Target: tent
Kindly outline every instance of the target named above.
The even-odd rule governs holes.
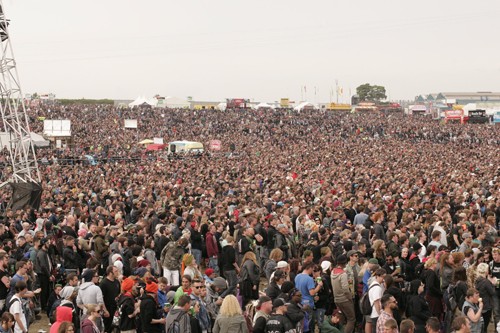
[[[191,104],[187,101],[180,98],[169,96],[165,98],[165,101],[163,106],[169,108],[190,108]]]
[[[133,102],[129,103],[129,107],[133,107],[146,106],[153,107],[151,106],[156,106],[157,102],[156,99],[147,99],[143,96],[138,96]]]
[[[298,105],[294,107],[294,110],[300,111],[304,109],[319,109],[318,105],[315,104],[310,102],[303,102]]]
[[[225,111],[227,107],[227,103],[221,102],[223,103],[219,103],[216,108],[221,111]]]
[[[271,105],[267,103],[262,102],[255,106],[256,109],[273,109],[275,108]]]
[[[30,136],[32,140],[35,147],[49,147],[50,145],[50,141],[45,140],[42,136],[33,132],[30,132]],[[10,144],[11,137],[9,133],[5,132],[0,132],[0,149],[6,148],[5,147],[10,150],[11,142]],[[25,138],[24,141],[27,146],[29,139]]]

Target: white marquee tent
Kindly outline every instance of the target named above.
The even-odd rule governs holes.
[[[157,102],[157,100],[153,98],[154,99],[147,99],[143,96],[138,96],[133,102],[129,103],[129,107],[142,106],[156,106]]]
[[[171,96],[169,96],[165,98],[165,102],[163,106],[169,108],[190,108],[191,104],[187,101],[183,99]]]
[[[294,110],[296,110],[300,111],[304,109],[319,109],[319,106],[313,103],[309,102],[303,102],[298,105],[294,107]]]

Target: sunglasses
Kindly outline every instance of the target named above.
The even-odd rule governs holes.
[[[193,286],[193,288],[197,289],[204,288],[206,287],[204,286]]]

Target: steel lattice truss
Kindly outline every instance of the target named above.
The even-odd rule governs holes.
[[[11,182],[17,183],[22,182],[33,182],[40,183],[41,180],[35,153],[34,145],[31,138],[29,124],[20,84],[8,29],[9,22],[6,18],[2,1],[0,0],[0,46],[1,52],[0,57],[0,109],[2,121],[2,131],[9,133],[10,139],[10,144],[8,148],[8,159],[6,163],[12,170],[3,170],[3,174],[10,178],[0,184],[0,188]]]

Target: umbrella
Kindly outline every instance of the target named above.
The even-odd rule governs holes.
[[[153,144],[154,142],[153,140],[149,139],[145,139],[141,141],[137,144]]]

